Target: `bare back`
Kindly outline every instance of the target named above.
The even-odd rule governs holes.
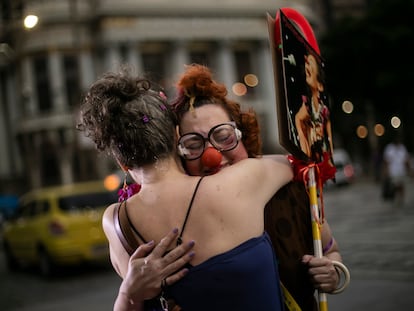
[[[196,245],[194,249],[196,255],[191,264],[196,265],[215,255],[225,252],[237,246],[250,238],[259,236],[263,233],[264,227],[263,210],[266,203],[276,191],[290,180],[292,175],[289,165],[285,162],[279,162],[268,159],[247,159],[224,169],[215,175],[204,177],[195,196],[183,234],[183,241],[196,240]],[[181,230],[189,204],[197,183],[200,177],[193,177],[182,174],[174,174],[174,178],[163,178],[159,182],[143,186],[140,193],[127,200],[127,207],[133,226],[138,229],[146,241],[154,240],[158,242],[171,228],[176,227]],[[118,248],[119,242],[115,234],[109,233],[110,244]],[[110,223],[111,211],[104,216]]]

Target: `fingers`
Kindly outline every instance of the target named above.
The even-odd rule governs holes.
[[[132,255],[130,258],[130,263],[137,262],[133,264],[135,270],[141,277],[145,277],[145,275],[152,275],[153,281],[162,279],[160,281],[156,281],[160,287],[162,283],[166,286],[173,284],[185,276],[188,271],[189,270],[183,267],[193,258],[195,253],[192,250],[196,242],[191,241],[172,248],[175,244],[176,239],[178,235],[178,229],[175,228],[168,233],[157,245],[152,241],[146,244],[141,245]],[[141,259],[139,261],[133,259]]]
[[[165,253],[171,246],[176,239],[178,234],[178,230],[179,229],[175,228],[167,234],[154,249],[152,252],[152,256],[155,258],[161,258]]]
[[[314,256],[310,255],[304,255],[302,258],[302,262],[303,264],[307,264],[311,261]]]
[[[331,260],[325,257],[321,258],[317,258],[310,255],[311,258],[307,257],[306,258],[302,258],[302,262],[306,263],[308,267],[308,272],[310,276],[315,288],[321,290],[325,292],[329,292],[335,289],[336,285],[338,281],[338,277],[334,267]],[[308,256],[307,254],[303,257]]]
[[[153,241],[148,242],[148,243],[140,245],[132,254],[130,258],[131,259],[141,258],[147,256],[155,246],[154,241]]]
[[[332,266],[333,267],[331,260],[329,258],[325,257],[318,258],[314,256],[310,255],[304,255],[302,259],[302,263],[307,264],[310,268],[314,268],[328,266]]]
[[[164,272],[168,275],[180,269],[186,264],[191,261],[195,254],[192,250],[195,244],[194,240],[187,243],[184,243],[165,255],[163,259],[165,266]]]
[[[167,286],[171,285],[175,283],[185,276],[188,272],[189,270],[185,268],[184,268],[171,275],[166,278],[165,277],[166,282],[166,286]]]
[[[173,284],[182,278],[190,271],[186,268],[182,268],[185,264],[189,262],[193,258],[195,254],[192,249],[195,244],[193,240],[189,242],[181,245],[165,256],[166,262],[171,262],[165,268],[164,272],[170,275],[162,281],[162,286],[168,286]]]

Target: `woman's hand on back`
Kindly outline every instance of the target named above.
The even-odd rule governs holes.
[[[170,232],[155,246],[153,241],[142,245],[132,254],[129,260],[128,269],[127,273],[120,287],[119,293],[125,295],[132,301],[137,302],[156,297],[161,291],[162,285],[167,286],[176,282],[186,275],[188,269],[184,267],[194,256],[192,249],[194,245],[194,241],[188,242],[174,248],[170,252],[166,253],[175,242],[179,231],[175,229]]]

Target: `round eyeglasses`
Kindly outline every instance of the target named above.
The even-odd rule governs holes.
[[[201,134],[193,132],[182,135],[178,142],[178,151],[180,155],[187,160],[194,160],[201,157],[205,148],[206,142],[209,142],[216,149],[221,152],[230,151],[236,147],[242,135],[240,130],[236,126],[235,122],[229,122],[227,123],[219,124],[210,129],[207,137],[203,137]]]

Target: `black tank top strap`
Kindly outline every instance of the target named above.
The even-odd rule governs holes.
[[[126,200],[125,201],[125,211],[126,217],[130,226],[136,235],[145,243],[147,243],[147,242],[134,226],[132,222],[129,217],[127,209]]]
[[[197,192],[200,184],[203,178],[202,176],[198,181],[195,188],[190,202],[188,207],[187,212],[185,217],[184,222],[181,229],[179,237],[177,239],[177,246],[181,244],[182,244],[182,236],[184,232],[185,227],[190,213],[191,208]]]

